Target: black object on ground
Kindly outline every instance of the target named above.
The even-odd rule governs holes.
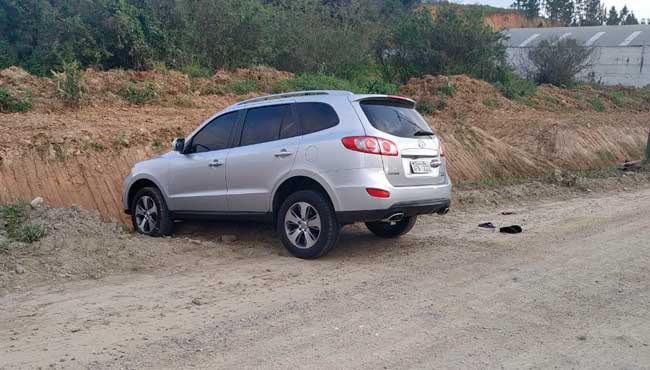
[[[502,233],[511,234],[517,234],[522,232],[524,230],[518,225],[511,225],[513,226],[509,226],[500,228],[500,232]]]
[[[479,227],[484,228],[494,229],[496,228],[491,221],[486,223],[482,223],[478,225]]]

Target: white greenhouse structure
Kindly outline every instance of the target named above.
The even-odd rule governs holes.
[[[590,80],[608,85],[620,85],[642,87],[650,85],[650,25],[635,25],[629,26],[564,27],[552,28],[531,28],[511,29],[504,31],[508,37],[508,55],[510,63],[521,73],[525,73],[527,62],[528,51],[536,46],[543,40],[555,41],[569,38],[575,39],[579,44],[593,48],[589,69],[580,78],[586,80]]]

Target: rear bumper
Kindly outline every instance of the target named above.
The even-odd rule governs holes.
[[[407,202],[397,203],[387,209],[374,210],[346,211],[336,212],[338,222],[345,224],[359,222],[367,222],[383,220],[398,213],[402,213],[406,217],[415,216],[425,214],[446,213],[450,207],[450,203],[449,199],[436,199],[432,200],[426,201]]]

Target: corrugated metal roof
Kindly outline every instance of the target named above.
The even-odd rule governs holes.
[[[635,25],[633,26],[611,26],[577,27],[539,28],[530,28],[510,29],[503,31],[509,38],[508,47],[534,47],[543,40],[553,39],[553,40],[569,38],[575,39],[582,45],[597,47],[605,47],[646,46],[650,45],[650,25]]]

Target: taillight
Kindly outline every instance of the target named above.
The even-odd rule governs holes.
[[[445,157],[446,153],[446,150],[444,145],[442,141],[439,140],[439,153],[440,157]]]
[[[389,198],[391,193],[385,190],[373,188],[367,188],[366,190],[369,195],[373,197],[380,198]]]
[[[374,154],[390,156],[397,156],[398,152],[397,145],[393,142],[389,140],[372,136],[356,136],[354,137],[346,137],[342,139],[342,143],[346,148],[351,150],[370,154]]]

